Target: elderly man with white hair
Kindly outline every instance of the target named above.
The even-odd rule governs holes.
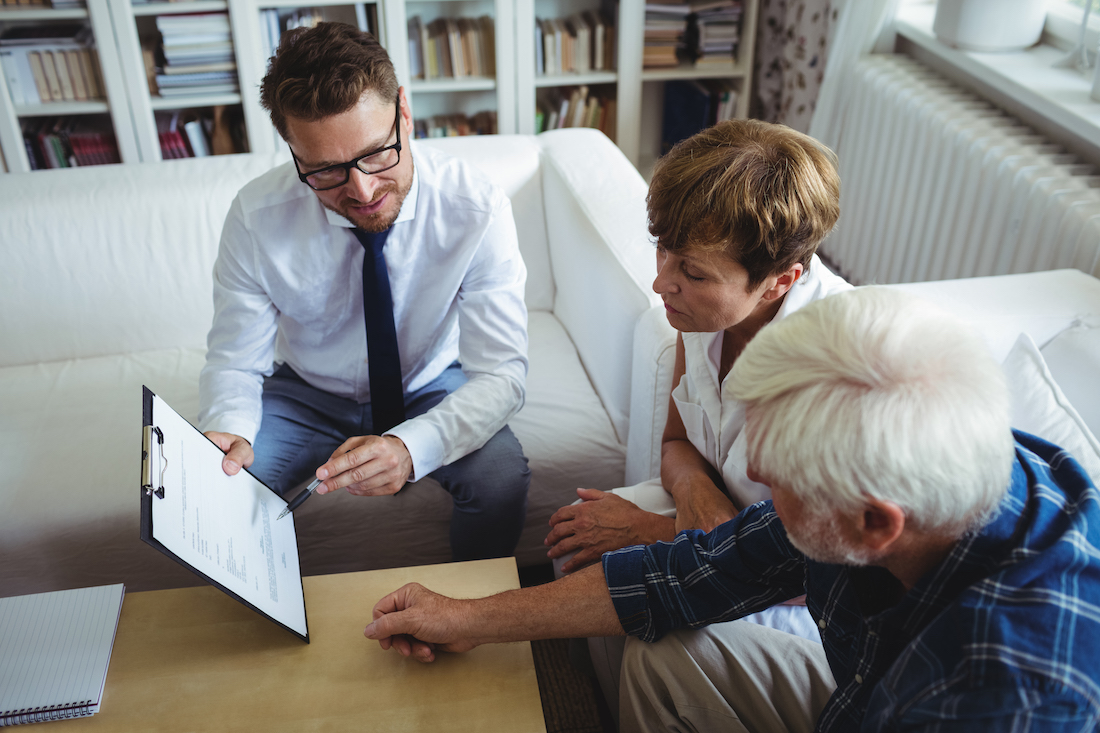
[[[748,456],[752,475],[772,488],[773,499],[753,505],[710,532],[684,531],[674,541],[607,552],[600,564],[556,582],[477,600],[450,600],[416,585],[406,586],[378,602],[365,635],[422,661],[487,642],[629,633],[619,698],[622,730],[873,731],[1092,731],[1100,721],[1100,508],[1096,489],[1078,463],[1062,449],[1009,427],[1009,402],[1003,374],[976,336],[952,317],[897,291],[867,287],[825,298],[762,330],[734,365],[733,396],[745,403]],[[735,619],[804,593],[824,645],[748,623],[708,625]]]

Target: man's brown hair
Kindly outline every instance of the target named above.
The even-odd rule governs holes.
[[[719,123],[675,145],[656,165],[647,197],[650,232],[660,246],[674,252],[687,250],[722,252],[748,270],[750,292],[771,275],[784,273],[796,262],[808,268],[812,255],[838,219],[840,184],[833,153],[813,138],[781,125],[752,120],[732,120]]]
[[[372,35],[346,23],[326,22],[309,29],[294,29],[285,34],[261,84],[261,105],[270,112],[273,124],[283,138],[287,140],[287,116],[314,122],[344,112],[358,104],[365,91],[373,91],[383,100],[396,101],[399,86],[393,66],[387,52]]]

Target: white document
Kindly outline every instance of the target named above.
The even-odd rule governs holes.
[[[153,537],[178,558],[257,609],[306,638],[307,634],[304,598],[293,513],[276,522],[276,518],[288,503],[244,470],[231,477],[221,469],[222,452],[159,397],[154,395],[152,425],[160,429],[164,440],[152,457],[158,487],[164,486],[164,497],[152,497]]]

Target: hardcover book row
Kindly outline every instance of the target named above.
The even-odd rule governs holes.
[[[493,19],[487,15],[476,18],[438,18],[425,24],[417,14],[408,21],[410,72],[412,78],[426,80],[444,78],[495,77],[495,33]]]

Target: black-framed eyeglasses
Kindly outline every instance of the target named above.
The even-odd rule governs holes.
[[[396,112],[394,126],[396,133],[396,143],[391,145],[369,152],[351,161],[330,166],[314,171],[303,173],[292,149],[292,156],[300,180],[315,190],[322,191],[337,188],[348,182],[351,168],[355,167],[365,174],[377,174],[393,168],[399,164],[402,147],[400,136],[400,95],[396,102]]]

